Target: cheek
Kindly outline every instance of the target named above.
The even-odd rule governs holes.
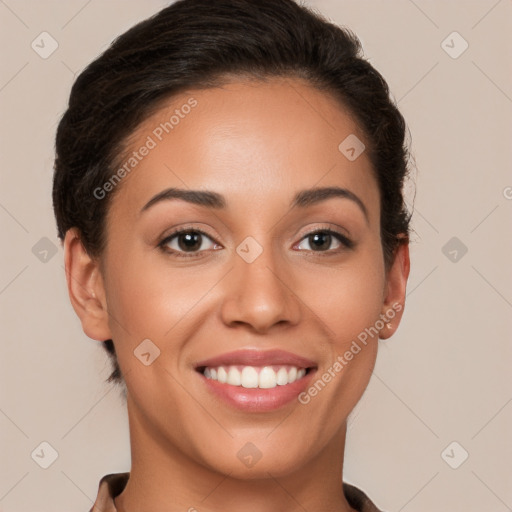
[[[337,267],[332,267],[328,269],[320,267],[311,267],[310,271],[302,273],[300,290],[297,294],[322,321],[330,334],[329,338],[342,350],[345,344],[356,338],[366,328],[374,325],[381,312],[383,300],[384,278],[384,268],[381,250],[377,244],[372,244]]]
[[[107,296],[109,310],[122,327],[135,336],[159,339],[163,336],[181,319],[186,316],[215,281],[212,276],[208,277],[204,273],[196,273],[193,269],[177,268],[166,264],[164,256],[153,254],[149,257],[142,254],[128,254],[122,263],[110,266],[108,271]],[[114,320],[112,328],[122,336],[126,334]]]
[[[127,382],[138,378],[140,372],[144,370],[135,356],[142,341],[148,339],[158,348],[153,348],[159,357],[157,367],[163,366],[174,372],[187,359],[183,357],[190,348],[190,342],[201,328],[202,323],[210,319],[211,313],[205,309],[210,307],[216,291],[215,287],[226,270],[210,267],[180,268],[167,262],[163,255],[129,254],[121,264],[111,265],[107,273],[108,278],[106,285],[109,314],[109,322],[120,366]],[[145,387],[147,382],[140,384]]]
[[[353,264],[341,266],[335,271],[310,276],[310,280],[316,283],[305,300],[312,310],[321,320],[327,334],[319,351],[324,354],[322,364],[312,384],[303,397],[303,403],[310,402],[317,418],[323,418],[326,437],[333,435],[339,426],[337,418],[347,417],[361,397],[368,384],[375,364],[378,347],[378,331],[375,326],[382,311],[383,269],[379,264],[378,251],[372,250],[363,255]]]

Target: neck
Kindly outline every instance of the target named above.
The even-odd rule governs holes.
[[[114,501],[118,512],[148,511],[155,510],[199,512],[212,512],[220,510],[235,510],[243,512],[249,508],[253,512],[276,512],[284,510],[295,512],[310,510],[345,512],[355,512],[349,505],[343,493],[342,477],[346,423],[332,441],[311,461],[284,476],[274,476],[271,471],[261,478],[247,479],[233,478],[200,464],[152,432],[130,411],[130,400],[128,396],[129,423],[132,461],[129,480],[124,490]]]

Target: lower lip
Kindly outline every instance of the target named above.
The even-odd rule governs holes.
[[[276,410],[284,406],[297,399],[298,395],[307,388],[315,370],[311,369],[304,377],[290,384],[283,385],[279,385],[273,388],[264,389],[258,388],[247,388],[221,383],[215,380],[206,378],[200,373],[198,373],[209,390],[233,407],[246,411],[255,412],[263,412]]]

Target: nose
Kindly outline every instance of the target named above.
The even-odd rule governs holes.
[[[231,327],[241,324],[249,327],[257,333],[263,333],[268,331],[275,325],[296,325],[299,321],[301,312],[300,307],[300,300],[293,290],[293,280],[291,270],[286,267],[286,262],[280,261],[278,267],[270,249],[265,249],[255,260],[250,263],[246,261],[235,252],[234,257],[234,266],[224,281],[224,296],[221,311],[222,321]]]

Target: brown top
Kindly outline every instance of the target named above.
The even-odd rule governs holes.
[[[113,499],[121,493],[126,485],[130,474],[128,471],[124,473],[119,473],[107,474],[100,480],[97,498],[92,508],[89,512],[117,512]],[[379,509],[374,504],[363,491],[352,485],[344,482],[343,487],[344,493],[349,505],[359,512],[384,512]]]

